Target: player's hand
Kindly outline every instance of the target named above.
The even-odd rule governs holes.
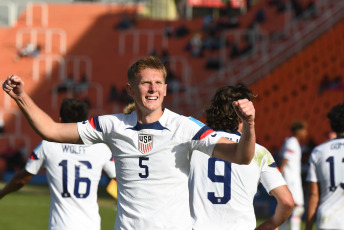
[[[233,102],[233,106],[239,118],[245,123],[245,122],[250,125],[254,125],[255,113],[255,109],[252,102],[247,99],[243,99]]]
[[[23,80],[19,77],[15,75],[11,75],[13,76],[9,76],[5,82],[2,85],[3,90],[11,97],[14,99],[17,99],[24,91],[24,84]]]

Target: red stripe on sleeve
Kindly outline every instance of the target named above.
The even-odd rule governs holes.
[[[200,140],[208,136],[209,134],[214,132],[214,130],[212,129],[210,129],[206,131],[200,136],[199,140]]]
[[[93,116],[90,120],[89,118],[89,122],[91,126],[95,129],[96,129],[94,121],[94,120]]]

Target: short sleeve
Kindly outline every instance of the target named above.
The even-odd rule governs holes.
[[[295,149],[291,140],[289,139],[290,140],[286,140],[283,150],[282,155],[282,157],[289,160],[294,154],[295,153]]]
[[[43,141],[34,149],[29,158],[27,162],[25,167],[26,171],[27,171],[32,174],[35,175],[38,173],[43,166],[45,162],[44,145],[44,141]]]
[[[263,147],[261,151],[265,151],[264,157],[262,161],[261,170],[261,176],[260,180],[267,192],[270,193],[270,191],[280,186],[285,185],[286,185],[286,183],[283,177],[280,172],[278,167],[272,156],[270,152],[264,148]]]
[[[102,119],[105,119],[102,117],[94,117],[86,121],[80,122],[77,123],[78,130],[80,137],[85,145],[89,146],[90,145],[97,143],[103,143],[104,141],[104,133],[103,128],[101,122]]]
[[[212,129],[207,126],[201,122],[191,117],[190,116],[185,127],[189,130],[187,131],[192,133],[190,134],[191,140],[191,149],[192,151],[197,150],[207,154],[207,155],[212,156],[213,150],[216,144],[220,138],[221,136]]]
[[[317,149],[315,149],[311,154],[310,158],[309,159],[309,167],[306,179],[306,181],[313,182],[318,182],[318,179],[316,173],[316,157]]]

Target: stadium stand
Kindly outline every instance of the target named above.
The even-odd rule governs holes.
[[[343,89],[338,77],[343,81],[344,67],[344,22],[340,10],[344,8],[340,2],[319,0],[315,3],[322,13],[313,18],[294,19],[290,7],[281,13],[276,13],[276,9],[265,0],[260,1],[245,14],[238,18],[240,28],[222,31],[223,42],[221,48],[212,52],[208,50],[199,58],[192,57],[184,48],[193,35],[202,31],[203,18],[189,20],[181,19],[173,21],[155,20],[137,17],[137,13],[143,7],[132,4],[111,4],[100,1],[96,3],[64,1],[49,1],[45,4],[32,4],[32,15],[22,0],[17,0],[19,16],[14,26],[0,28],[0,45],[2,52],[0,73],[2,77],[15,73],[24,78],[27,89],[39,105],[56,119],[56,106],[63,97],[69,95],[84,97],[91,103],[92,115],[120,112],[125,104],[120,101],[127,96],[122,94],[127,69],[133,61],[154,51],[159,55],[167,48],[173,71],[179,79],[182,90],[166,98],[166,106],[175,111],[202,119],[202,112],[210,97],[219,86],[239,82],[249,83],[258,97],[256,101],[257,117],[257,133],[258,141],[270,149],[277,148],[288,134],[288,125],[292,119],[304,119],[309,121],[311,138],[317,143],[325,140],[329,128],[325,122],[328,109],[343,100]],[[231,48],[226,46],[226,39],[239,33],[239,43],[257,14],[262,8],[265,12],[266,20],[258,26],[253,36],[257,35],[252,53],[232,60],[226,58]],[[74,88],[59,93],[57,88],[70,74],[75,83],[79,83],[86,74],[88,87],[83,93],[75,94]],[[29,41],[43,46],[39,57],[15,59],[18,50]],[[31,147],[37,145],[40,139],[20,116],[22,134],[30,137]],[[205,69],[205,62],[210,55],[220,56],[224,68],[216,70]],[[167,24],[174,28],[188,28],[188,33],[182,37],[173,36],[167,39],[163,35]],[[12,111],[18,109],[4,94],[0,94],[0,110]],[[114,28],[126,15],[133,21],[133,28],[125,31]],[[122,97],[114,101],[108,102],[112,82]],[[319,88],[324,76],[328,76],[330,82],[338,84],[327,85],[319,94]],[[14,130],[13,118],[6,118],[6,130]],[[308,1],[304,0],[302,5],[306,7]],[[90,61],[86,62],[81,61],[81,57]],[[36,36],[34,31],[40,31]],[[53,31],[60,31],[56,35]]]

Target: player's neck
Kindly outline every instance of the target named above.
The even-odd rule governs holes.
[[[163,114],[163,110],[162,109],[158,109],[160,110],[146,112],[137,110],[137,121],[140,123],[144,124],[148,124],[153,123],[159,120]]]

